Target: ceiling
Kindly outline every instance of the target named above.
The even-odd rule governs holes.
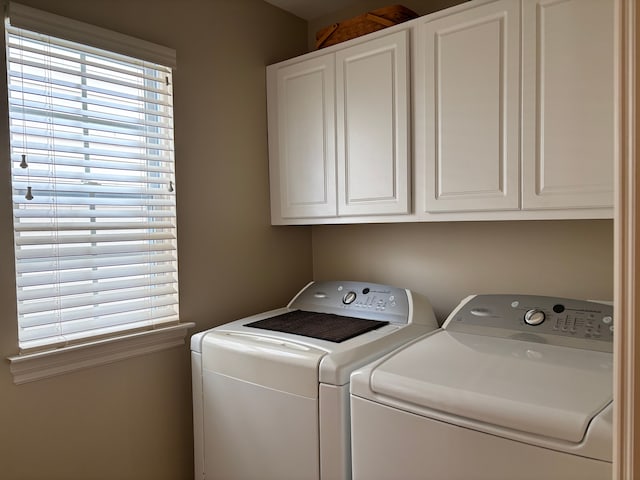
[[[278,7],[299,17],[306,20],[312,20],[339,10],[345,6],[345,0],[265,0],[266,2]]]

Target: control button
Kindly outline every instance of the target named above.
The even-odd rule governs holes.
[[[395,296],[394,295],[390,295],[389,297],[389,301],[393,302],[395,300]]]
[[[344,304],[348,305],[352,303],[353,303],[357,296],[355,292],[351,291],[349,291],[344,295],[342,300]]]
[[[611,316],[605,316],[604,318],[603,316],[602,322],[606,324],[610,324],[612,321],[613,320]]]
[[[575,319],[572,318],[568,316],[566,321],[568,326],[570,330],[575,330],[576,325],[575,323]]]
[[[364,288],[362,292],[362,293],[366,295],[367,294],[371,291],[370,290],[369,288]]]
[[[565,308],[564,306],[560,304],[557,304],[553,306],[553,311],[556,313],[560,313],[564,312]]]
[[[470,313],[475,316],[484,317],[486,317],[491,316],[491,312],[488,308],[478,307],[476,308],[471,309]]]
[[[532,326],[537,326],[544,322],[545,318],[545,315],[543,311],[538,309],[532,309],[527,311],[524,317],[525,323]]]
[[[511,304],[512,308],[517,308],[519,305],[519,301],[513,301]]]

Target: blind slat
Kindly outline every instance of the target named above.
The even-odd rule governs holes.
[[[151,314],[147,311],[143,312],[130,312],[111,317],[108,322],[100,319],[71,322],[51,325],[26,328],[24,333],[25,341],[45,340],[37,343],[40,345],[53,342],[59,342],[60,338],[50,340],[46,337],[55,337],[64,335],[61,340],[67,344],[72,343],[76,340],[93,336],[99,336],[107,333],[138,329],[144,327],[151,329],[160,324],[173,323],[177,320],[177,312],[175,308],[165,308]]]
[[[78,218],[82,219],[89,218],[95,219],[108,218],[119,218],[124,219],[137,218],[141,219],[150,218],[154,218],[175,217],[175,212],[171,210],[150,209],[132,206],[129,210],[119,209],[100,210],[83,208],[74,210],[52,209],[24,209],[14,212],[15,219],[26,219],[49,218],[55,214],[57,219],[63,219]]]
[[[99,269],[88,271],[57,272],[53,274],[23,274],[18,277],[17,282],[18,287],[40,286],[47,285],[51,286],[50,293],[53,297],[56,293],[57,286],[65,283],[82,282],[91,282],[108,279],[122,278],[140,276],[148,276],[165,273],[173,273],[177,270],[171,265],[160,264],[152,266],[148,265],[126,268],[113,268]]]
[[[172,251],[176,248],[169,242],[155,242],[151,244],[140,242],[135,243],[121,244],[111,245],[107,244],[103,245],[93,245],[89,246],[83,245],[51,245],[23,248],[18,252],[17,256],[19,260],[54,257],[58,259],[71,258],[79,256],[87,256],[110,255],[127,254],[143,252],[149,253],[161,251]]]
[[[66,231],[109,230],[121,230],[134,229],[139,230],[142,228],[140,222],[87,222],[67,223],[57,222],[53,224],[54,220],[44,223],[20,223],[15,226],[15,230],[19,232],[28,232],[57,231],[62,230]],[[161,229],[169,229],[174,228],[173,222],[147,222],[144,228]]]
[[[157,262],[173,262],[177,259],[172,254],[158,253],[153,254],[116,256],[102,256],[97,258],[89,257],[76,258],[61,260],[57,259],[44,261],[39,259],[28,262],[21,262],[21,268],[20,273],[49,272],[49,271],[93,268],[104,267],[112,267],[122,265],[144,264],[150,261]]]
[[[133,199],[150,198],[154,198],[154,190],[143,186],[137,188],[121,186],[111,186],[100,183],[75,185],[66,183],[51,184],[50,182],[42,183],[37,176],[30,182],[16,181],[15,187],[18,191],[25,190],[29,184],[33,187],[34,195],[36,191],[40,194],[55,196],[58,202],[63,203],[73,203],[78,196],[88,199],[89,203],[94,197],[91,195],[99,195],[103,198]],[[168,194],[168,184],[166,190],[160,194]],[[68,180],[65,176],[63,180]]]
[[[87,147],[80,147],[69,145],[61,144],[55,145],[55,150],[56,154],[61,153],[73,153],[86,156],[97,155],[101,157],[106,157],[128,159],[134,157],[140,160],[150,161],[154,161],[158,159],[159,155],[153,156],[148,151],[158,150],[152,144],[146,149],[148,154],[137,153],[131,149],[124,151],[109,149],[99,149]],[[27,143],[19,140],[13,142],[17,151],[25,151],[29,152],[34,150],[47,152],[52,151],[52,145],[40,142],[31,142]]]
[[[65,94],[61,87],[56,90],[45,90],[30,88],[24,77],[10,72],[10,81],[14,82],[9,88],[9,92],[19,94],[11,96],[11,105],[19,104],[16,100],[22,100],[23,95],[36,101],[44,102],[49,108],[62,104],[61,100],[72,103],[85,103],[91,106],[99,106],[116,109],[126,112],[147,113],[163,117],[169,115],[157,107],[168,107],[168,101],[150,98],[146,100],[132,100],[126,97],[115,97],[106,91],[100,95],[88,95],[89,91],[85,89],[78,90],[75,95]],[[164,92],[154,90],[148,89],[139,89],[142,94],[158,93],[164,96]],[[47,82],[49,89],[64,85],[55,85],[51,82]]]
[[[160,177],[156,178],[149,176],[138,176],[118,174],[116,178],[113,174],[88,172],[78,169],[74,171],[69,171],[64,173],[64,178],[69,179],[80,180],[83,182],[106,182],[110,181],[112,182],[116,180],[120,183],[148,183],[157,184],[160,182],[163,184],[168,184],[168,180],[162,180]],[[48,170],[37,169],[31,164],[27,178],[24,169],[18,168],[14,168],[12,172],[14,177],[31,179],[32,178],[42,181],[51,177],[51,172]]]
[[[58,105],[56,109],[56,116],[63,116],[65,115],[82,120],[84,116],[90,121],[109,121],[120,125],[124,128],[131,126],[132,132],[142,124],[151,127],[165,127],[169,117],[155,115],[151,118],[145,119],[138,116],[134,117],[128,112],[129,115],[114,115],[116,114],[95,110],[82,110],[82,108]],[[14,97],[9,100],[10,106],[10,113],[20,113],[29,112],[32,114],[39,112],[46,108],[46,104],[26,99],[17,101]]]
[[[100,132],[110,134],[118,134],[128,137],[135,137],[141,134],[150,139],[156,139],[159,141],[171,141],[171,137],[165,133],[167,125],[163,123],[154,122],[154,123],[147,122],[136,125],[129,125],[126,127],[121,127],[119,123],[97,119],[79,119],[75,116],[57,112],[56,119],[56,125],[64,127],[86,129],[96,132]],[[41,111],[26,109],[24,113],[20,105],[14,105],[12,117],[15,121],[27,122],[34,125],[49,124],[49,118],[41,114]]]
[[[161,275],[155,275],[149,278],[121,279],[114,279],[102,281],[100,284],[95,283],[78,285],[62,285],[57,288],[57,298],[61,300],[65,297],[89,293],[101,293],[115,290],[139,287],[155,287],[159,285],[172,285],[176,284],[176,278],[172,273]],[[20,299],[24,301],[52,298],[49,288],[35,288],[25,289]]]
[[[24,60],[10,55],[7,59],[9,69],[7,73],[13,84],[9,86],[9,92],[21,96],[27,94],[48,97],[47,91],[40,88],[44,83],[50,88],[56,88],[55,93],[73,91],[83,97],[108,98],[114,101],[144,102],[152,106],[169,107],[170,103],[167,98],[171,94],[164,78],[137,77],[131,76],[138,83],[124,82],[117,82],[113,77],[93,75],[93,84],[80,83],[78,81],[89,78],[81,73],[87,65],[78,61],[74,69],[50,68],[50,65]],[[43,76],[47,72],[53,72],[65,74],[65,78],[53,78]]]
[[[68,309],[89,306],[95,304],[95,299],[93,295],[78,295],[72,298],[56,299],[49,299],[30,302],[23,306],[22,313],[25,315],[44,312],[51,312],[57,308],[64,309]],[[100,300],[101,304],[119,302],[142,299],[148,297],[147,289],[132,289],[116,291],[112,293],[102,293]],[[172,286],[162,286],[154,290],[154,296],[173,295],[178,293]]]
[[[78,167],[93,170],[110,169],[119,171],[113,175],[122,175],[123,171],[132,170],[137,171],[144,170],[151,176],[152,173],[163,173],[165,178],[173,172],[172,168],[165,166],[166,164],[173,165],[173,159],[169,157],[154,159],[153,162],[129,161],[125,161],[121,160],[115,161],[91,158],[91,160],[85,160],[84,157],[75,157],[75,158],[56,155],[55,159],[51,156],[40,155],[31,153],[27,157],[30,164],[38,166]],[[21,154],[14,154],[10,157],[12,161],[19,164],[21,160]],[[157,176],[153,175],[154,179]],[[163,176],[158,177],[163,179]]]
[[[159,79],[155,77],[145,74],[145,70],[133,70],[129,68],[127,62],[113,61],[107,64],[99,62],[95,62],[91,60],[97,50],[80,51],[64,47],[62,43],[58,43],[55,47],[55,50],[51,49],[49,44],[41,40],[36,36],[27,34],[23,31],[21,34],[22,39],[17,42],[11,38],[7,44],[9,51],[16,51],[34,58],[41,58],[43,51],[47,58],[52,59],[56,59],[61,63],[74,63],[78,62],[84,65],[101,69],[107,69],[115,73],[119,73],[151,82],[163,83],[164,78]],[[102,58],[109,56],[104,51],[99,53]],[[20,61],[19,57],[16,61]]]
[[[106,242],[145,242],[167,240],[175,240],[175,234],[168,232],[133,233],[117,234],[119,233],[105,234],[101,231],[92,235],[62,235],[58,231],[56,236],[43,236],[39,235],[29,236],[21,235],[16,241],[16,246],[37,245],[83,243],[86,244],[94,244]]]
[[[81,197],[75,198],[57,198],[52,196],[40,195],[31,200],[32,205],[42,204],[55,205],[63,205],[84,206],[88,205],[97,206],[104,206],[113,205],[114,207],[133,206],[163,207],[168,206],[174,206],[173,200],[146,198],[135,198],[131,197],[127,198],[85,198]],[[14,205],[24,201],[24,190],[18,190],[13,196]]]
[[[161,150],[172,151],[171,146],[164,142],[150,142],[148,138],[138,136],[133,140],[122,138],[111,138],[106,136],[82,134],[82,132],[78,133],[68,133],[64,131],[58,131],[55,138],[59,141],[65,141],[83,143],[97,144],[104,148],[104,144],[110,147],[122,147],[140,149],[153,147],[154,150]],[[50,125],[43,124],[41,128],[26,128],[19,126],[12,126],[10,132],[15,135],[27,135],[34,139],[48,139],[50,136]]]
[[[99,316],[105,316],[125,313],[129,313],[152,308],[162,307],[176,304],[177,302],[173,295],[164,295],[157,297],[150,297],[148,294],[141,299],[128,301],[122,301],[114,304],[106,302],[102,302],[98,304],[94,302],[88,306],[71,309],[63,309],[58,303],[54,311],[48,310],[43,313],[39,313],[22,316],[21,324],[26,328],[59,323],[66,324],[80,320],[92,320]]]

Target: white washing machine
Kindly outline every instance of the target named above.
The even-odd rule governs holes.
[[[351,381],[353,479],[518,480],[604,480],[612,477],[612,380],[613,310],[610,305],[585,301],[525,295],[480,295],[466,298],[450,315],[441,329],[409,344],[353,373]]]
[[[191,339],[194,407],[195,453],[195,479],[204,479],[275,479],[351,479],[349,392],[349,381],[352,371],[404,344],[437,328],[434,312],[427,299],[402,288],[359,282],[312,282],[302,289],[286,307],[232,322],[195,335]]]

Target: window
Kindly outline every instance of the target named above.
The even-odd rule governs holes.
[[[172,67],[115,52],[16,26],[17,19],[43,13],[12,3],[9,23],[5,26],[7,62],[19,342],[21,354],[37,351],[62,349],[138,332],[150,331],[179,325],[173,130]],[[45,22],[87,28],[93,38],[97,29],[44,13]],[[126,45],[128,39],[115,35],[106,35]],[[19,364],[19,356],[9,359]]]

